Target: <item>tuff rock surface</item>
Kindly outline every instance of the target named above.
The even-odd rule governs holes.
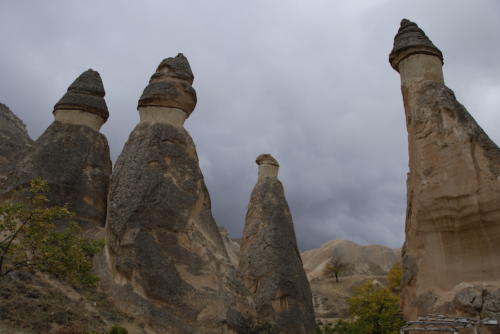
[[[9,172],[18,160],[23,156],[33,143],[27,132],[25,124],[4,104],[0,103],[0,184],[2,184],[6,179]]]
[[[473,289],[492,291],[489,296],[499,295],[490,288],[500,281],[500,155],[500,151],[462,105],[457,101],[453,92],[445,86],[441,70],[442,56],[436,53],[437,48],[430,46],[424,33],[413,24],[403,20],[402,27],[395,40],[395,47],[391,55],[391,64],[400,72],[409,142],[409,171],[407,185],[406,240],[403,250],[403,277],[402,304],[405,317],[411,319],[430,313],[443,312],[452,315],[471,314],[470,310],[476,310],[476,315],[485,316],[484,309],[472,302],[467,312],[457,306],[467,300],[461,291],[461,285],[466,284]],[[400,44],[406,44],[407,50],[416,50],[407,54],[403,60],[395,61],[402,51]],[[411,35],[404,43],[400,41],[405,35],[408,26],[412,26]],[[422,44],[434,52],[420,53]]]
[[[182,124],[170,123],[167,118],[156,121],[146,117],[132,132],[114,168],[110,190],[107,229],[106,263],[101,263],[102,283],[117,305],[129,315],[144,319],[153,332],[184,333],[249,333],[247,318],[249,307],[244,297],[245,289],[235,278],[235,273],[223,240],[211,212],[210,197],[204,182],[193,140]],[[193,77],[186,59],[180,55],[164,60],[159,66],[139,102],[139,111],[148,111],[151,102],[164,109],[154,109],[158,113],[171,113],[173,108],[180,107],[185,113],[190,113],[196,104],[194,90],[191,86]],[[192,99],[179,102],[179,90],[192,93],[182,97]],[[156,81],[166,75],[166,81]]]
[[[76,213],[75,220],[86,230],[94,235],[105,226],[108,187],[111,173],[111,163],[107,140],[102,134],[88,126],[75,123],[69,123],[54,121],[46,130],[31,146],[21,159],[17,161],[4,183],[0,195],[1,200],[23,196],[22,190],[28,189],[31,180],[38,177],[47,181],[50,187],[50,191],[47,196],[51,205],[57,205],[61,206],[68,204],[70,210]],[[69,87],[68,92],[72,91],[75,84],[81,82],[83,77],[87,86],[98,87],[101,101],[99,105],[106,105],[103,98],[104,92],[99,75],[92,74],[89,79],[87,70]],[[94,107],[88,105],[87,99],[83,98],[74,104],[83,113],[87,112]],[[95,92],[88,89],[80,92],[82,96],[88,92],[94,96]],[[56,111],[61,102],[54,107]],[[67,94],[60,100],[65,100]]]
[[[283,187],[277,176],[279,163],[271,156],[267,154],[258,156],[256,161],[259,166],[259,176],[258,181],[253,190],[248,208],[243,236],[241,243],[239,269],[244,284],[250,291],[256,311],[257,324],[265,328],[270,327],[280,333],[294,334],[313,333],[315,326],[314,313],[310,286],[304,271],[300,254],[298,250],[291,214],[285,196]]]

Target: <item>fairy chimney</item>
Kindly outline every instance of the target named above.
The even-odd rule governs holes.
[[[180,53],[176,58],[167,58],[161,62],[139,100],[138,106],[140,122],[131,133],[115,165],[109,195],[110,201],[107,220],[107,253],[106,268],[101,268],[101,281],[117,305],[130,314],[140,316],[154,331],[173,333],[223,333],[231,327],[231,317],[239,319],[238,312],[231,307],[227,292],[230,288],[228,279],[231,263],[223,241],[211,212],[210,196],[205,185],[194,143],[183,124],[196,105],[196,94],[191,85],[193,77],[188,60]]]
[[[67,204],[70,210],[76,212],[75,220],[91,235],[95,235],[104,227],[107,207],[107,195],[111,170],[111,162],[108,144],[106,139],[98,130],[108,117],[108,112],[104,98],[105,93],[101,79],[98,73],[92,70],[88,70],[80,75],[70,86],[65,94],[54,107],[54,114],[55,120],[35,142],[23,157],[15,165],[14,172],[9,175],[1,192],[0,198],[5,199],[23,195],[15,190],[29,188],[30,181],[35,178],[41,178],[47,181],[50,187],[48,198],[51,205],[57,205],[61,206]]]
[[[304,271],[297,243],[291,214],[285,196],[283,186],[277,177],[279,166],[278,162],[270,154],[262,154],[257,157],[256,162],[259,166],[258,180],[252,192],[247,212],[240,253],[239,270],[243,282],[249,290],[255,307],[257,323],[262,330],[273,330],[277,333],[298,334],[313,333],[315,326],[314,313],[310,286]]]
[[[500,150],[456,99],[454,93],[444,85],[442,71],[443,55],[416,24],[404,19],[394,41],[394,47],[389,57],[392,67],[400,73],[409,143],[409,170],[407,181],[406,239],[403,249],[402,305],[405,318],[410,319],[431,313],[444,313],[450,315],[489,317],[499,317],[500,309],[488,311],[486,295],[500,295],[500,265],[498,261],[500,248]],[[478,294],[486,298],[472,298],[464,288],[478,289]]]

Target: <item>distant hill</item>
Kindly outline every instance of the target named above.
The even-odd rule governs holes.
[[[400,248],[391,248],[380,245],[369,245],[363,246],[347,240],[332,240],[324,244],[319,248],[303,252],[302,256],[303,264],[311,286],[315,311],[317,320],[326,321],[347,317],[347,299],[352,295],[354,287],[368,280],[376,280],[385,286],[387,273],[394,264],[400,261]],[[340,274],[338,284],[333,277],[327,275],[324,270],[332,257],[340,257],[349,267],[344,274]]]

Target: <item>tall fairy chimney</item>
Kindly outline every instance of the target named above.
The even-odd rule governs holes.
[[[181,333],[226,333],[221,330],[231,324],[230,316],[236,319],[242,318],[228,304],[226,276],[230,266],[230,260],[215,220],[212,215],[210,198],[200,167],[195,145],[183,124],[196,105],[196,93],[192,87],[193,75],[186,57],[180,54],[175,57],[166,59],[161,62],[138,102],[140,121],[131,133],[116,163],[113,173],[109,197],[110,202],[107,219],[107,263],[100,280],[117,304],[124,311],[139,316],[156,332]]]
[[[500,310],[489,311],[486,303],[499,303],[500,289],[500,176],[500,150],[456,99],[454,93],[444,85],[442,68],[443,54],[414,22],[404,19],[394,40],[394,47],[389,57],[390,64],[400,75],[408,135],[409,159],[409,172],[407,178],[406,238],[403,250],[402,307],[405,318],[411,320],[430,313],[477,317],[500,317]]]
[[[282,184],[277,177],[279,166],[278,162],[269,154],[262,154],[257,157],[256,162],[259,167],[257,183],[252,192],[247,212],[240,253],[239,272],[246,287],[249,291],[255,308],[257,327],[264,331],[269,330],[277,333],[298,334],[308,334],[314,332],[315,324],[311,290],[303,268],[302,262],[298,248],[291,214],[285,196]]]

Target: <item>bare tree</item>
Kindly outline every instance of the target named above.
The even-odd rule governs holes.
[[[343,260],[342,256],[338,255],[339,254],[334,254],[329,260],[326,266],[325,265],[324,273],[329,276],[335,276],[336,281],[338,284],[339,280],[339,275],[343,274],[349,267],[349,264]]]

